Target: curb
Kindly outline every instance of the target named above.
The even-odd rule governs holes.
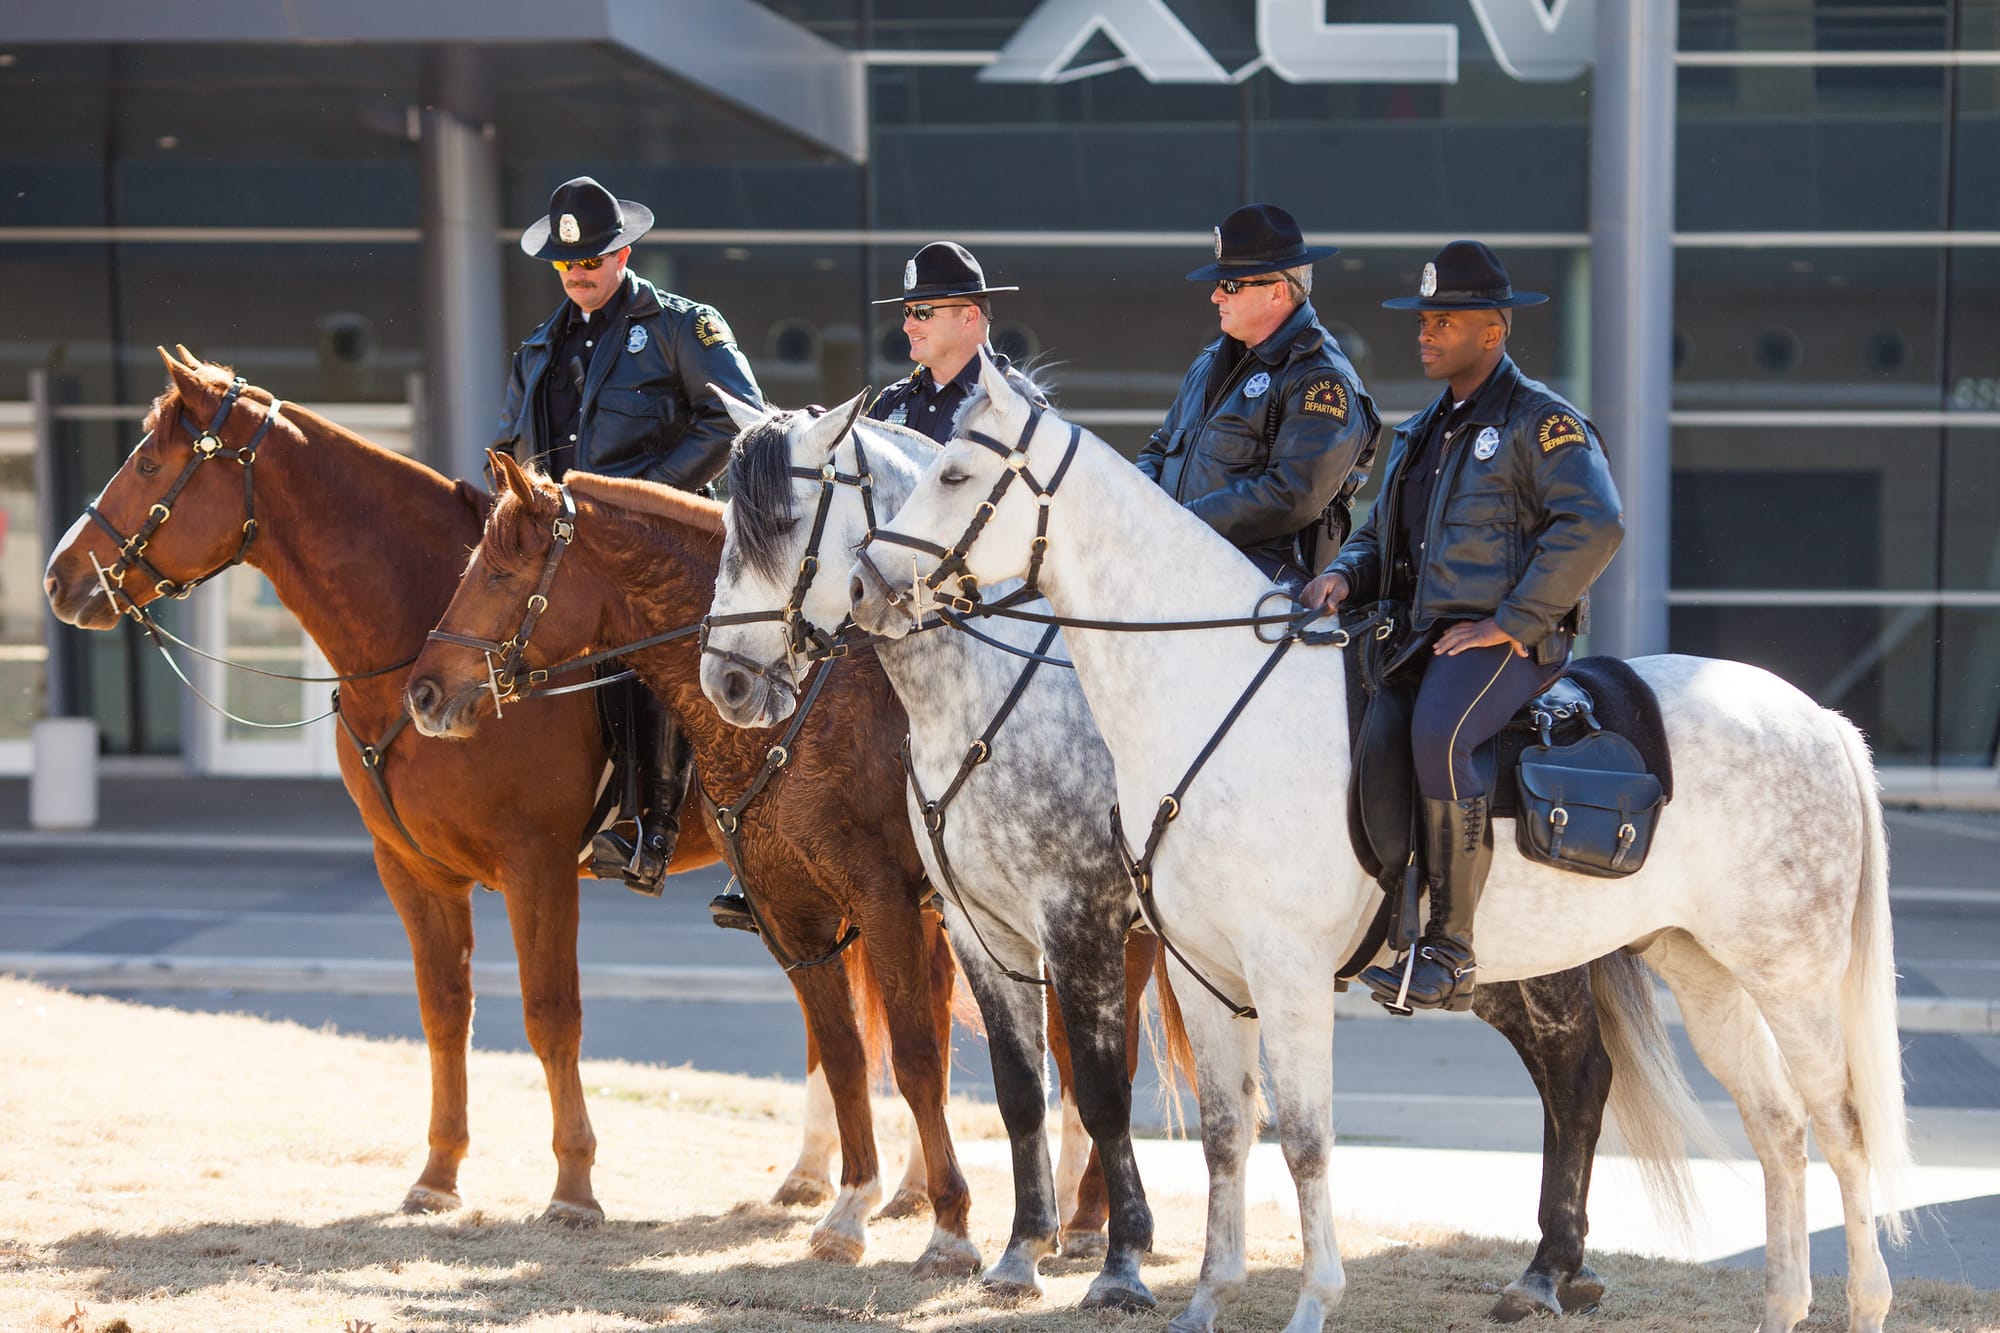
[[[76,989],[114,993],[220,991],[256,994],[311,993],[351,995],[415,995],[411,964],[400,960],[0,952],[0,972]],[[584,998],[600,1000],[657,1000],[729,1003],[793,1003],[795,994],[783,973],[772,967],[585,964],[578,969]],[[1899,997],[1898,1029],[1905,1034],[2000,1035],[2000,1000],[1935,997]],[[1337,1017],[1376,1022],[1393,1018],[1358,985],[1334,997]],[[512,964],[494,963],[472,967],[475,990],[519,994],[518,970]],[[1663,1022],[1680,1027],[1679,1008],[1669,990],[1656,989]],[[1426,1021],[1479,1021],[1470,1012],[1425,1014]]]

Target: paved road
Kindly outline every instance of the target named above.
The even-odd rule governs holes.
[[[107,780],[100,828],[78,835],[27,831],[24,784],[0,782],[0,970],[186,1010],[246,1012],[373,1036],[421,1038],[403,932],[376,880],[358,820],[335,784]],[[2000,855],[2000,817],[1966,812],[1892,812],[1895,917],[1912,1114],[1926,1200],[1951,1201],[1930,1217],[1923,1240],[1892,1261],[1896,1272],[2000,1285],[2000,891],[1990,867]],[[1372,1200],[1424,1195],[1425,1171],[1441,1172],[1436,1197],[1452,1197],[1449,1173],[1480,1172],[1493,1208],[1476,1213],[1479,1228],[1509,1235],[1530,1232],[1541,1118],[1531,1085],[1505,1042],[1478,1022],[1436,1016],[1392,1022],[1359,1001],[1338,1029],[1336,1112],[1347,1188],[1380,1172],[1383,1186],[1354,1195]],[[587,880],[580,947],[587,1005],[584,1054],[797,1078],[803,1067],[803,1033],[787,987],[756,940],[710,927],[704,905],[722,877],[703,872],[676,880],[659,901]],[[1617,1168],[1607,1167],[1592,1198],[1593,1244],[1758,1263],[1759,1228],[1744,1232],[1734,1219],[1762,1212],[1740,1169],[1704,1164],[1703,1188],[1719,1221],[1689,1243],[1664,1235],[1616,1189]],[[477,1047],[526,1050],[502,899],[476,894]],[[962,1037],[953,1081],[959,1090],[990,1098],[990,1074],[977,1038]],[[1684,1062],[1714,1121],[1742,1148],[1727,1099],[1684,1048]],[[1838,1272],[1843,1262],[1834,1216],[1815,1210],[1815,1268]],[[1194,1144],[1151,1146],[1159,1166],[1199,1186],[1200,1166]],[[1158,1125],[1157,1087],[1146,1074],[1134,1100],[1139,1120]],[[1276,1198],[1289,1198],[1280,1160],[1258,1177]]]

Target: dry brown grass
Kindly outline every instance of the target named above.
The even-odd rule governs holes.
[[[290,1333],[619,1332],[658,1328],[784,1333],[864,1327],[938,1331],[1160,1329],[1165,1317],[1077,1313],[1091,1268],[1054,1263],[1045,1302],[998,1308],[971,1282],[914,1281],[905,1271],[928,1237],[928,1219],[875,1224],[869,1260],[855,1269],[811,1261],[804,1245],[814,1216],[761,1203],[796,1154],[802,1090],[786,1084],[611,1062],[585,1063],[599,1145],[598,1194],[612,1220],[591,1231],[554,1230],[535,1221],[553,1178],[547,1101],[538,1064],[526,1056],[477,1054],[470,1063],[475,1146],[461,1177],[468,1208],[450,1217],[404,1218],[393,1211],[420,1165],[427,1081],[422,1047],[356,1039],[240,1017],[193,1015],[77,996],[2,977],[0,984],[0,1329],[53,1333]],[[1333,1327],[1382,1333],[1483,1328],[1490,1290],[1525,1265],[1529,1247],[1447,1235],[1392,1235],[1350,1220],[1341,1233],[1351,1286]],[[1612,1256],[1592,1256],[1612,1288],[1603,1311],[1577,1326],[1615,1330],[1747,1329],[1756,1321],[1757,1274]],[[1250,1294],[1225,1322],[1230,1330],[1280,1328],[1296,1294],[1296,1216],[1284,1209],[1253,1209]],[[1155,1193],[1159,1243],[1146,1275],[1168,1313],[1187,1299],[1200,1257],[1201,1200]],[[1891,1326],[1909,1332],[2000,1328],[2000,1296],[1963,1287],[1907,1282]],[[1008,1181],[998,1172],[972,1172],[974,1237],[990,1260],[999,1253],[1010,1214]],[[1811,1330],[1845,1328],[1839,1282],[1821,1283]],[[1000,1133],[991,1109],[959,1107],[953,1118],[960,1137]]]

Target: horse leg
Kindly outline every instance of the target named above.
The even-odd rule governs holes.
[[[1763,1015],[1735,977],[1683,931],[1665,932],[1641,953],[1675,993],[1689,1038],[1701,1060],[1730,1093],[1765,1176],[1767,1234],[1765,1291],[1760,1333],[1789,1333],[1807,1314],[1810,1302],[1809,1234],[1805,1214],[1806,1110]]]
[[[922,1140],[934,1225],[932,1238],[912,1269],[918,1276],[965,1276],[980,1270],[978,1250],[967,1237],[968,1190],[951,1141],[945,1110],[945,1074],[934,1025],[933,990],[918,916],[905,905],[914,896],[887,891],[893,880],[885,876],[875,891],[862,894],[863,933],[871,945],[868,956],[887,1016],[896,1083],[917,1122]]]
[[[1603,1282],[1583,1263],[1589,1184],[1613,1070],[1599,1032],[1594,998],[1587,970],[1578,968],[1526,981],[1482,984],[1474,992],[1474,1012],[1510,1041],[1533,1080],[1543,1103],[1543,1168],[1538,1216],[1542,1237],[1528,1269],[1505,1289],[1488,1317],[1498,1322],[1515,1322],[1537,1311],[1558,1314],[1595,1304],[1602,1296]]]
[[[961,969],[977,1001],[986,1028],[997,1102],[1010,1142],[1015,1207],[1006,1250],[980,1277],[989,1291],[1011,1297],[1039,1297],[1045,1289],[1037,1269],[1041,1259],[1055,1252],[1059,1219],[1046,1137],[1047,1101],[1044,1025],[1046,1008],[1042,988],[1008,978],[985,950],[993,945],[1015,970],[1029,976],[1038,971],[1035,944],[991,917],[983,917],[984,946],[973,936],[965,914],[954,904],[946,908],[948,924],[965,945],[960,951]]]
[[[1153,1219],[1139,1175],[1130,1134],[1131,1094],[1127,1032],[1132,978],[1127,973],[1122,918],[1104,921],[1103,904],[1070,899],[1075,909],[1051,920],[1047,934],[1057,945],[1050,959],[1055,988],[1070,1036],[1076,1106],[1100,1164],[1108,1218],[1109,1240],[1100,1270],[1082,1301],[1083,1308],[1150,1309],[1157,1303],[1141,1277],[1140,1262],[1153,1243]]]
[[[809,1243],[814,1256],[832,1262],[859,1263],[867,1248],[867,1219],[881,1196],[864,1049],[857,1023],[848,971],[839,965],[830,965],[793,971],[789,976],[807,1020],[810,1036],[820,1055],[820,1068],[829,1090],[838,1131],[842,1163],[840,1189],[825,1217],[814,1227]]]
[[[807,1087],[801,1153],[770,1203],[782,1206],[820,1206],[836,1196],[832,1183],[832,1160],[838,1141],[834,1102],[810,1021],[806,1022]]]
[[[921,923],[928,954],[932,991],[932,1017],[948,1098],[953,1017],[952,1008],[958,968],[942,918],[935,912],[924,910]],[[920,1126],[912,1119],[908,1128],[908,1145],[903,1176],[887,1204],[876,1215],[881,1218],[914,1217],[929,1209],[928,1173]],[[870,1050],[871,1069],[875,1065],[874,1052]]]
[[[1058,1215],[1065,1218],[1058,1243],[1064,1258],[1101,1258],[1107,1249],[1104,1231],[1110,1213],[1101,1161],[1078,1112],[1066,1031],[1062,1025],[1059,1005],[1052,990],[1049,997],[1050,1041],[1060,1080],[1062,1143],[1057,1173]],[[1125,1006],[1124,1046],[1128,1087],[1138,1068],[1146,988],[1152,975],[1159,950],[1158,938],[1148,932],[1127,932],[1124,948]],[[1126,1121],[1129,1133],[1129,1094]]]
[[[469,1147],[466,1065],[473,1006],[470,959],[473,941],[469,880],[450,886],[432,882],[404,864],[377,842],[375,858],[379,876],[405,928],[411,946],[416,987],[431,1067],[431,1108],[428,1136],[429,1154],[422,1172],[401,1203],[404,1213],[435,1213],[459,1208],[458,1169]]]
[[[553,1150],[559,1167],[556,1187],[542,1220],[587,1227],[603,1221],[603,1211],[593,1193],[591,1176],[597,1144],[585,1104],[579,1068],[582,1013],[577,961],[578,891],[575,875],[566,859],[507,887],[505,898],[517,956],[526,1036],[542,1063],[553,1110]]]
[[[1247,1276],[1245,1217],[1247,1157],[1257,1134],[1259,1020],[1238,1019],[1210,997],[1193,976],[1176,961],[1171,970],[1176,992],[1191,998],[1182,1011],[1196,1063],[1197,1090],[1204,1156],[1210,1178],[1204,1253],[1197,1284],[1187,1307],[1169,1323],[1169,1333],[1213,1333],[1218,1313],[1242,1294]]]
[[[1284,1333],[1320,1333],[1344,1294],[1345,1278],[1338,1247],[1328,1175],[1333,1135],[1331,1104],[1333,1081],[1333,989],[1330,975],[1322,982],[1258,987],[1260,1022],[1271,1035],[1266,1041],[1276,1127],[1298,1195],[1303,1253],[1299,1299]],[[1294,975],[1311,976],[1310,965]]]

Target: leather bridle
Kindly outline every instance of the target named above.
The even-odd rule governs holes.
[[[965,564],[971,546],[997,511],[997,505],[1018,478],[1034,493],[1038,504],[1037,529],[1030,546],[1029,566],[1024,585],[1005,599],[1013,603],[1041,597],[1037,581],[1048,543],[1049,506],[1079,448],[1081,427],[1070,423],[1068,444],[1061,460],[1045,485],[1027,468],[1027,450],[1041,421],[1044,408],[1031,403],[1027,421],[1012,447],[982,432],[970,432],[961,437],[1004,457],[1007,465],[985,499],[977,506],[963,534],[949,547],[884,528],[874,529],[855,554],[886,591],[888,601],[915,621],[920,617],[871,560],[869,547],[875,539],[937,556],[939,564],[928,576],[913,581],[912,594],[920,587],[961,614],[971,614],[981,602],[980,588]],[[939,593],[946,583],[956,583],[957,596]]]
[[[863,544],[878,531],[873,496],[873,478],[861,439],[853,430],[868,395],[863,393],[828,451],[826,462],[816,469],[790,464],[785,471],[792,478],[819,482],[819,496],[807,544],[788,598],[783,607],[703,617],[699,640],[701,651],[732,664],[798,697],[798,673],[791,665],[796,658],[808,664],[845,655],[848,646],[840,638],[852,621],[844,622],[830,634],[804,616],[804,602],[820,569],[820,547],[836,489],[844,484],[859,489],[868,527]],[[786,656],[765,663],[709,643],[712,628],[777,621],[786,628]],[[851,474],[839,472],[834,459],[840,442],[852,436],[857,470]]]
[[[102,514],[95,502],[85,504],[84,513],[119,544],[119,556],[109,567],[97,565],[100,583],[112,605],[120,614],[141,615],[141,609],[123,589],[125,575],[136,568],[153,581],[155,595],[184,600],[193,590],[244,560],[259,528],[254,511],[253,466],[257,449],[279,418],[283,402],[274,397],[250,441],[237,448],[225,447],[219,435],[248,383],[238,376],[223,396],[207,428],[200,428],[177,403],[177,420],[192,436],[192,455],[162,498],[151,506],[142,527],[128,538]],[[173,514],[173,505],[198,468],[210,459],[230,459],[242,465],[245,516],[238,548],[230,558],[206,573],[185,582],[169,579],[145,555],[148,544]],[[150,431],[133,451],[143,448],[152,435]]]
[[[549,606],[548,594],[561,561],[573,539],[577,510],[572,494],[565,484],[557,489],[562,508],[551,523],[551,548],[545,560],[536,589],[525,602],[521,623],[511,637],[502,641],[461,634],[441,627],[428,632],[427,639],[477,649],[484,654],[496,707],[522,698],[522,685],[532,690],[545,684],[550,677],[549,669],[528,668],[522,680],[529,641],[538,622]]]

